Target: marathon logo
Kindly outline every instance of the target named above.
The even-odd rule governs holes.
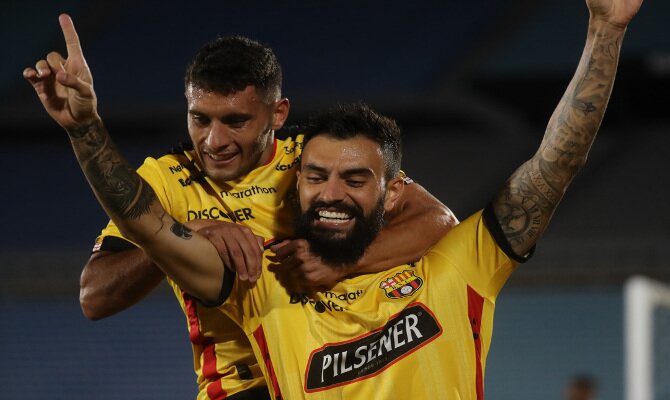
[[[216,207],[211,207],[211,208],[199,210],[187,210],[187,221],[198,219],[228,219],[233,222],[249,220],[250,219],[255,219],[250,208],[244,208],[233,210],[227,212]]]
[[[342,302],[346,302],[350,304],[357,299],[363,294],[363,290],[358,289],[354,292],[347,292],[338,294],[331,291],[322,292],[327,299],[336,298]]]
[[[369,333],[357,339],[337,344],[329,344],[312,352],[307,367],[305,388],[306,392],[315,392],[369,378],[379,374],[397,361],[409,355],[438,337],[442,333],[442,329],[430,310],[421,303],[412,303],[402,311],[391,318],[383,328]]]
[[[398,299],[410,296],[416,292],[423,284],[423,279],[415,275],[413,271],[406,270],[386,279],[380,283],[379,288],[384,290],[387,297],[393,299]]]
[[[245,190],[236,192],[224,191],[220,191],[220,196],[223,198],[230,196],[239,199],[253,196],[257,194],[270,194],[277,193],[277,189],[273,187],[263,187],[255,185],[250,188]]]
[[[291,163],[287,164],[280,164],[276,165],[275,169],[279,171],[287,171],[294,167],[296,165],[300,163],[300,157],[296,157]]]

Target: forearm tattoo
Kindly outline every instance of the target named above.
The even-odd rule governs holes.
[[[150,212],[150,207],[157,199],[151,187],[145,183],[121,156],[111,140],[102,123],[98,121],[86,126],[68,131],[81,166],[89,182],[93,188],[102,204],[108,211],[125,219],[137,219]]]
[[[493,204],[495,213],[506,236],[515,251],[520,255],[524,254],[529,250],[544,231],[554,211],[569,184],[584,163],[602,120],[612,89],[618,61],[620,45],[624,32],[620,30],[592,28],[578,68],[569,86],[550,120],[541,145],[535,156],[516,171],[495,198]]]
[[[192,232],[189,228],[182,224],[176,221],[174,221],[174,222],[170,229],[175,235],[183,239],[187,240],[192,238]]]

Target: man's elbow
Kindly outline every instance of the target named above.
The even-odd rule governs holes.
[[[431,218],[434,223],[435,229],[437,230],[438,236],[442,236],[459,224],[459,221],[453,212],[447,207],[443,205],[443,206],[436,209],[432,218]]]
[[[460,222],[456,216],[450,209],[445,207],[447,209],[446,210],[443,217],[445,225],[447,226],[449,230],[453,228],[459,224],[459,222]]]
[[[86,318],[92,321],[96,321],[107,317],[112,314],[103,306],[104,302],[99,299],[90,288],[83,286],[80,288],[79,301],[82,312]]]

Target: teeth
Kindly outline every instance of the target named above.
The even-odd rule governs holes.
[[[210,153],[206,153],[210,158],[216,161],[220,161],[232,158],[232,157],[236,154],[232,153],[217,155]]]
[[[347,213],[341,212],[337,212],[322,210],[318,212],[321,221],[328,222],[344,222],[351,218]]]

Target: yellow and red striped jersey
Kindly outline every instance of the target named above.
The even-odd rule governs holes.
[[[181,223],[196,219],[214,219],[242,224],[248,227],[256,234],[265,238],[283,238],[292,236],[292,207],[287,195],[295,186],[295,173],[302,149],[302,136],[295,139],[275,140],[273,156],[269,162],[257,168],[238,180],[227,182],[225,186],[215,184],[201,172],[193,160],[192,151],[181,149],[157,159],[148,157],[137,171],[152,187],[165,210]],[[198,400],[221,399],[260,387],[265,387],[265,383],[247,338],[237,325],[215,308],[206,307],[185,293],[172,281],[168,279],[186,317],[189,337],[193,350],[195,371],[199,388]],[[133,245],[124,239],[115,225],[111,221],[98,238],[94,250],[121,250]]]

